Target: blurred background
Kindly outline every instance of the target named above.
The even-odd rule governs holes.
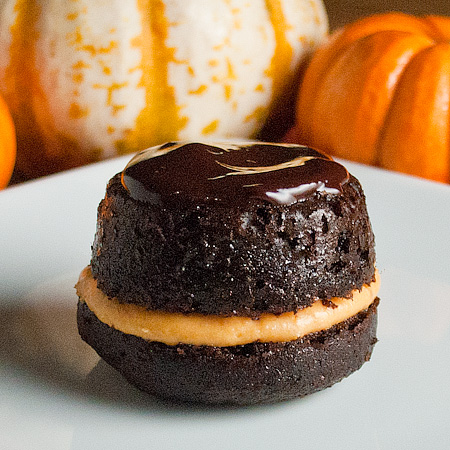
[[[446,0],[324,0],[328,12],[330,27],[333,30],[349,22],[370,14],[395,10],[418,15],[427,14],[431,14],[450,15],[450,1]]]
[[[392,11],[398,11],[418,15],[425,15],[430,14],[435,15],[450,16],[450,0],[429,0],[427,1],[401,0],[322,0],[327,10],[328,19],[331,32],[342,26],[355,21],[360,18],[377,13]],[[273,121],[267,121],[267,130],[274,130],[273,124],[277,125],[281,124],[281,132],[272,139],[268,139],[263,133],[257,137],[266,140],[283,140],[286,136],[286,123],[289,123],[289,128],[292,124],[291,119],[293,122],[295,97],[299,87],[295,88],[295,92],[290,94],[288,98],[292,102],[287,102],[283,97],[279,103],[284,108],[283,113],[277,114],[277,109],[274,108],[275,112]],[[45,169],[41,173],[37,171],[34,175],[30,175],[31,171],[26,175],[22,172],[18,170],[16,165],[16,169],[13,174],[10,185],[19,183],[38,176],[45,175]],[[443,169],[443,175],[431,176],[424,175],[419,173],[422,176],[440,181],[449,182],[450,178],[450,164],[448,161],[441,164],[446,169]],[[84,111],[80,108],[70,112],[78,118],[82,118]],[[30,167],[41,165],[45,167],[45,163],[38,159],[29,163]],[[39,139],[32,133],[30,133],[30,138],[33,142],[34,147],[39,147],[35,142]],[[45,122],[45,114],[33,119],[37,122]],[[347,155],[341,155],[338,153],[333,153],[325,147],[324,150],[337,156],[347,159]],[[22,69],[21,65],[25,64],[26,59],[23,60],[18,66],[17,72],[20,76]],[[22,36],[19,40],[20,45],[28,41],[28,36]],[[293,107],[288,109],[293,112],[289,115],[284,114],[288,103]],[[64,142],[64,147],[68,148],[67,152],[69,159],[71,150],[70,145]],[[111,97],[114,90],[117,86],[111,85],[109,96]],[[85,159],[82,163],[93,162],[95,158]],[[23,77],[22,83],[26,84],[30,84],[27,79]],[[80,161],[76,160],[75,162],[70,162],[71,165],[78,165]],[[315,143],[303,141],[301,142],[314,146]],[[418,174],[404,169],[405,173],[412,173],[416,175]],[[39,153],[31,150],[30,156]],[[0,168],[5,165],[0,158]],[[441,159],[445,159],[449,155],[441,155]],[[388,169],[397,170],[397,168],[387,167]],[[105,67],[105,74],[108,75],[106,71],[109,68]],[[39,98],[40,92],[38,92],[37,98],[41,101]],[[78,157],[75,150],[72,153]],[[380,165],[378,160],[374,165]],[[98,151],[93,147],[92,152]],[[63,166],[57,170],[64,170]],[[36,90],[41,87],[37,84]],[[154,113],[153,118],[159,115]],[[79,81],[74,79],[74,84]],[[22,130],[28,126],[22,126]],[[2,188],[0,178],[0,189]],[[429,157],[430,161],[434,156]],[[360,162],[367,163],[366,161],[358,161]],[[277,119],[281,116],[281,121]],[[436,142],[440,137],[436,137]],[[119,149],[116,153],[120,154]],[[81,77],[80,73],[76,75]],[[240,121],[241,124],[246,121]],[[24,73],[28,73],[25,69]],[[429,118],[432,115],[428,114]],[[301,137],[296,138],[301,140]],[[371,160],[370,164],[374,163]],[[49,169],[48,173],[52,172]]]

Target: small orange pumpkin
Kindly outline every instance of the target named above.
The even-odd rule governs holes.
[[[450,182],[450,18],[439,16],[416,17],[400,13],[385,13],[361,19],[346,26],[332,34],[329,40],[314,55],[302,81],[297,105],[295,126],[289,133],[285,140],[302,142],[317,147],[336,156],[443,182]]]
[[[15,165],[16,153],[16,137],[14,124],[10,113],[5,101],[0,96],[0,189],[5,188],[9,182]]]

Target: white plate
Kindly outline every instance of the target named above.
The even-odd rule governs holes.
[[[348,163],[349,168],[363,184],[376,237],[378,261],[382,282],[378,338],[372,360],[359,371],[331,388],[306,398],[280,404],[247,408],[213,408],[175,405],[150,398],[129,386],[78,338],[75,322],[76,296],[73,287],[80,271],[89,260],[96,219],[96,208],[104,193],[107,180],[126,165],[127,157],[90,166],[7,189],[0,194],[0,449],[173,449],[289,449],[294,448],[347,449],[444,449],[450,446],[450,187]]]

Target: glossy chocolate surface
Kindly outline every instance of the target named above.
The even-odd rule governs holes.
[[[160,205],[176,202],[187,202],[201,204],[218,202],[222,204],[239,205],[246,204],[250,198],[257,198],[276,204],[292,204],[309,196],[318,191],[325,191],[336,194],[342,192],[342,185],[348,181],[349,175],[344,167],[327,156],[307,147],[291,144],[279,144],[259,142],[231,143],[172,142],[147,149],[134,156],[122,173],[122,183],[133,199]]]

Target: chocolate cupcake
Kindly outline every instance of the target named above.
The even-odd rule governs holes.
[[[361,185],[345,168],[324,154],[305,146],[256,142],[236,144],[183,142],[166,144],[148,149],[136,155],[123,171],[111,178],[98,210],[98,220],[90,265],[83,270],[78,283],[78,326],[81,337],[136,387],[155,395],[179,400],[212,403],[248,404],[279,401],[307,395],[332,385],[358,369],[369,359],[376,340],[378,274],[375,267],[374,239]]]

